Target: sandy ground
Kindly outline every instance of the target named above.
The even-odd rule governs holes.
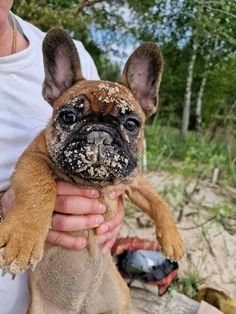
[[[235,274],[236,266],[236,234],[235,225],[228,231],[219,223],[213,217],[215,212],[210,209],[213,207],[219,207],[220,204],[235,204],[236,196],[236,190],[212,184],[206,181],[201,181],[197,182],[193,180],[188,182],[178,175],[174,177],[166,173],[150,173],[147,177],[152,184],[164,197],[173,208],[179,209],[174,211],[176,220],[180,209],[183,208],[183,215],[178,227],[182,235],[185,244],[186,254],[185,258],[179,263],[180,269],[179,276],[185,277],[186,273],[196,273],[201,282],[201,286],[209,286],[223,291],[230,296],[236,299],[236,278]],[[151,221],[137,209],[133,209],[132,206],[128,208],[128,218],[122,231],[121,236],[138,236],[142,238],[154,239],[154,228]],[[220,220],[224,215],[224,210],[223,208],[217,218]],[[223,220],[227,223],[235,224],[236,220]],[[191,199],[183,193],[184,186]]]

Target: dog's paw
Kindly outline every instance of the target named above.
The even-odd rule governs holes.
[[[4,223],[0,225],[0,267],[3,271],[3,273],[7,272],[15,275],[28,269],[34,269],[43,256],[43,249],[44,243],[41,238],[38,232],[33,228],[26,228],[25,226],[19,225],[19,226],[4,222]]]
[[[161,233],[157,233],[158,242],[159,242],[161,246],[161,250],[168,259],[177,261],[181,259],[184,255],[185,253],[183,241],[175,225],[172,226],[164,229]]]

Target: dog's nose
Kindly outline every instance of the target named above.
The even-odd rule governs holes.
[[[88,134],[87,141],[87,142],[91,144],[95,144],[96,146],[109,145],[113,142],[113,140],[111,136],[108,132],[104,131],[92,131],[92,132]]]

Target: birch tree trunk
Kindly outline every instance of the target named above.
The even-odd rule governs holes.
[[[146,139],[144,136],[144,145],[143,149],[142,162],[142,170],[144,173],[147,172],[147,146]]]
[[[206,77],[205,75],[201,82],[200,88],[198,94],[196,105],[196,129],[197,133],[199,133],[201,132],[202,122],[202,101],[205,88],[206,82]]]
[[[190,115],[190,109],[191,101],[192,87],[193,73],[196,57],[196,56],[198,45],[196,41],[193,44],[193,50],[188,69],[188,75],[186,84],[186,88],[184,100],[183,113],[182,124],[181,133],[181,137],[184,141],[186,138],[189,125]]]

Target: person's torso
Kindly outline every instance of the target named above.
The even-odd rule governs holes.
[[[18,158],[35,137],[46,125],[52,110],[50,105],[44,100],[41,93],[44,76],[44,72],[42,52],[42,41],[45,34],[35,27],[17,18],[25,35],[29,41],[29,46],[24,50],[14,55],[0,58],[0,153],[0,191],[6,190],[9,186],[9,179],[14,169],[15,164]],[[84,77],[88,79],[99,79],[96,68],[91,66],[91,58],[80,42],[75,42],[80,55],[82,70]]]

